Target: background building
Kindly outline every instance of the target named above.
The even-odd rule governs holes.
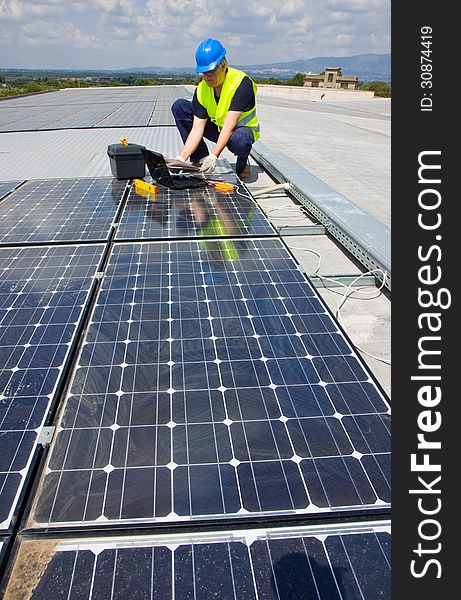
[[[314,87],[327,88],[359,90],[358,77],[356,76],[343,76],[342,73],[341,68],[326,68],[323,74],[312,74],[305,75],[304,87]]]

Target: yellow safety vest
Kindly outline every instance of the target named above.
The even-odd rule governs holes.
[[[200,104],[206,109],[210,119],[217,125],[219,132],[223,126],[225,118],[230,106],[233,97],[236,91],[246,74],[239,70],[228,67],[226,75],[219,100],[217,104],[214,93],[214,88],[210,87],[202,80],[197,87],[197,98]],[[255,142],[260,136],[260,128],[256,113],[256,102],[255,105],[251,110],[242,113],[237,123],[236,127],[245,126],[250,128],[253,132]],[[257,86],[251,79],[256,100]]]

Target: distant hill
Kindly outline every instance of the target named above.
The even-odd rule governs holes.
[[[263,79],[273,77],[279,79],[289,79],[298,73],[321,73],[328,67],[338,67],[342,69],[343,75],[356,75],[361,82],[380,81],[391,82],[391,54],[363,54],[347,57],[317,57],[304,60],[253,65],[231,65],[243,70],[251,76]],[[127,83],[125,74],[130,81],[143,76],[155,76],[172,79],[187,75],[195,78],[196,73],[194,67],[173,67],[149,66],[147,67],[135,67],[124,69],[103,69],[93,70],[85,69],[81,70],[71,69],[10,69],[0,68],[0,74],[19,77],[24,76],[79,77],[94,77],[101,76],[107,78],[117,76]]]
[[[359,80],[364,82],[371,81],[391,81],[391,54],[362,54],[346,57],[317,57],[304,60],[253,65],[234,65],[243,70],[251,76],[263,78],[275,77],[281,79],[289,79],[297,73],[320,73],[327,67],[338,67],[342,69],[343,75],[353,75],[358,76]],[[187,67],[173,68],[156,66],[138,67],[126,69],[127,72],[136,73],[144,73],[161,75],[172,74],[195,74],[195,69]]]

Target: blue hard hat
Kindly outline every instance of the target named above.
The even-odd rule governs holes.
[[[226,50],[218,40],[210,39],[206,39],[197,47],[196,54],[196,73],[203,73],[214,69],[224,58],[226,54]]]

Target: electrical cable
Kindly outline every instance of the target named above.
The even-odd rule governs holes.
[[[282,205],[284,206],[280,206],[269,208],[264,208],[264,211],[267,213],[271,213],[280,210],[284,210],[289,209],[293,210],[296,209],[298,213],[298,207],[291,205]]]
[[[324,276],[318,273],[322,258],[321,254],[313,249],[289,246],[290,250],[297,250],[310,252],[318,257],[318,264],[313,273],[321,279],[332,282],[339,286],[347,288],[346,289],[336,307],[335,315],[338,321],[351,338],[341,318],[341,309],[349,297],[356,293],[364,294],[365,298],[372,299],[379,297],[383,288],[386,284],[388,275],[386,271],[378,268],[360,274],[347,285],[339,281],[329,277]],[[380,273],[384,276],[381,285],[370,292],[366,291],[361,288],[353,288],[354,284],[364,276]],[[374,359],[384,363],[390,366],[392,361],[372,354],[358,345],[354,343],[355,348],[364,354]],[[379,294],[376,296],[376,291]]]
[[[292,250],[298,250],[310,252],[316,255],[319,260],[316,268],[313,273],[318,277],[323,280],[332,282],[339,286],[347,288],[344,293],[336,308],[335,315],[338,321],[347,333],[347,330],[341,318],[341,309],[347,300],[356,293],[365,294],[365,298],[372,299],[379,296],[387,280],[387,273],[381,269],[375,269],[362,273],[347,285],[337,280],[322,275],[318,273],[321,264],[322,256],[316,251],[312,249],[290,246],[288,247]],[[352,286],[364,276],[380,273],[383,275],[381,286],[371,291],[371,293],[360,288],[356,288],[352,289]],[[306,217],[310,215],[305,207],[292,204],[284,205],[264,209],[264,213],[269,214],[280,210],[295,209],[302,212]],[[372,358],[390,366],[392,361],[372,354],[353,342],[356,349],[362,353]],[[272,190],[281,188],[288,189],[290,185],[282,184],[259,190],[261,194]],[[260,200],[264,196],[257,195]],[[252,192],[254,197],[258,193]],[[373,295],[378,291],[378,296]]]
[[[252,193],[254,197],[260,197],[261,194],[266,194],[266,193],[281,189],[285,189],[286,190],[290,188],[290,184],[287,182],[283,183],[275,184],[274,185],[254,190]]]
[[[239,190],[244,186],[240,185],[235,185],[236,191],[238,194],[248,199],[253,200],[252,196],[250,194],[246,193],[243,193]]]

